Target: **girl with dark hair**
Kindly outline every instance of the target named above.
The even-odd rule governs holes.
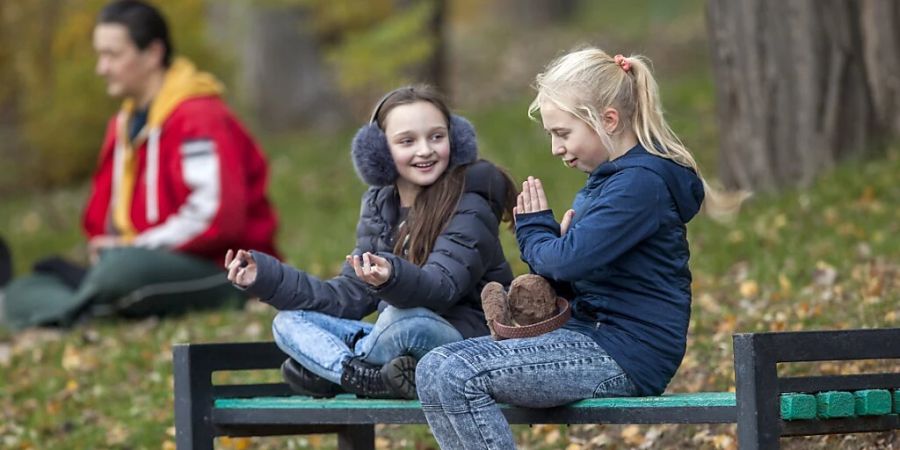
[[[498,238],[499,222],[510,220],[517,190],[508,176],[490,162],[478,160],[474,129],[468,121],[451,113],[437,92],[428,86],[409,86],[390,92],[377,105],[369,123],[360,129],[353,141],[352,156],[357,173],[370,187],[363,196],[356,247],[346,260],[340,275],[324,281],[257,251],[227,252],[225,263],[230,281],[280,310],[272,326],[277,345],[291,357],[282,366],[283,377],[297,393],[326,398],[345,391],[364,396],[386,398],[415,398],[415,362],[433,347],[488,333],[480,303],[481,288],[492,280],[508,285],[513,277]],[[360,319],[377,310],[381,313],[373,325]]]

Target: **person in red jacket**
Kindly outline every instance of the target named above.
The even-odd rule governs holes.
[[[254,248],[273,253],[277,218],[266,196],[267,163],[258,146],[221,99],[222,86],[212,75],[197,70],[186,58],[174,57],[165,20],[156,8],[137,0],[113,1],[100,12],[92,41],[98,57],[96,71],[106,82],[108,95],[124,99],[121,110],[109,121],[83,222],[93,266],[77,282],[62,283],[45,273],[14,281],[6,291],[6,316],[14,328],[42,324],[65,324],[87,313],[113,312],[129,316],[167,313],[220,305],[239,295],[219,268],[220,257],[230,248]]]

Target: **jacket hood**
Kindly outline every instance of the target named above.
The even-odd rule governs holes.
[[[196,97],[219,96],[224,90],[222,84],[211,74],[197,70],[193,63],[182,56],[174,60],[171,66],[167,69],[163,85],[153,100],[148,115],[147,124],[148,128],[155,128],[161,126],[175,108],[187,99]],[[126,99],[122,105],[121,111],[127,115],[131,114],[135,107],[133,99]]]
[[[638,144],[622,156],[614,160],[603,163],[589,176],[593,179],[601,180],[617,172],[634,167],[640,167],[652,171],[662,178],[674,200],[680,217],[685,223],[692,219],[700,210],[705,195],[702,181],[693,169],[683,166],[669,159],[650,154],[641,144]]]
[[[493,164],[486,160],[477,160],[467,169],[465,179],[464,193],[475,193],[487,199],[493,212],[500,221],[502,219],[503,213],[506,208],[507,190],[511,188],[502,172]]]

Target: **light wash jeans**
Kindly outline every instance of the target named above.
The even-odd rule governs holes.
[[[509,425],[500,410],[498,402],[533,408],[552,407],[591,397],[632,396],[637,389],[616,362],[591,338],[569,330],[559,329],[534,338],[495,341],[489,336],[465,340],[436,348],[419,361],[416,373],[418,395],[429,426],[442,449],[515,449],[515,443]]]
[[[463,337],[455,327],[432,311],[425,308],[400,309],[389,306],[380,313],[374,325],[366,322],[335,317],[321,313],[301,310],[278,312],[273,323],[274,339],[279,348],[304,367],[316,374],[335,383],[340,384],[343,362],[354,356],[363,356],[363,361],[380,366],[401,355],[407,354],[420,359],[430,350],[441,345],[462,340]],[[361,332],[363,337],[353,343],[354,337]]]

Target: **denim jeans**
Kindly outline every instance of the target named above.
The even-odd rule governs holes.
[[[389,306],[380,313],[374,325],[366,322],[335,317],[321,313],[301,310],[279,312],[273,322],[273,332],[276,344],[293,359],[312,372],[335,383],[340,384],[343,362],[353,356],[363,356],[363,361],[377,365],[383,365],[398,356],[407,354],[419,359],[432,349],[441,345],[462,340],[462,335],[447,321],[432,311],[425,308],[400,309]],[[364,336],[354,342],[356,336],[360,333]]]
[[[418,394],[429,426],[442,449],[514,449],[515,445],[510,428],[497,402],[533,408],[552,407],[591,397],[632,396],[637,389],[616,362],[590,338],[570,330],[559,329],[534,338],[495,341],[489,336],[465,340],[436,348],[419,361],[416,373]]]

